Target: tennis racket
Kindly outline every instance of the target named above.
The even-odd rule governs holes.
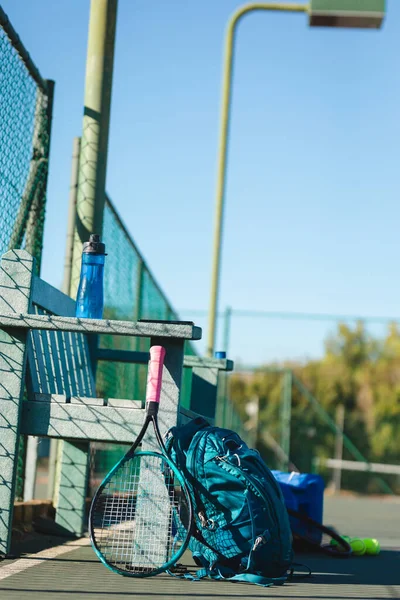
[[[167,455],[158,424],[157,417],[159,406],[165,349],[160,346],[153,346],[150,350],[150,357],[146,390],[146,417],[139,435],[127,453],[111,470],[100,485],[92,501],[89,516],[89,531],[92,544],[97,555],[106,567],[122,575],[134,577],[146,577],[155,575],[171,568],[185,551],[190,538],[192,518],[192,504],[186,484],[180,472]],[[138,448],[151,422],[154,427],[155,436],[161,452],[139,451]]]
[[[352,549],[348,542],[344,539],[332,528],[321,524],[304,514],[288,508],[293,537],[293,547],[295,551],[307,551],[318,550],[330,555],[345,558],[349,557],[352,553]]]

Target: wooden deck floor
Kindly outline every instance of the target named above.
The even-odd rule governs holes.
[[[87,540],[80,540],[39,552],[25,555],[13,561],[3,561],[0,565],[0,599],[5,600],[102,600],[123,600],[127,599],[146,600],[192,599],[207,600],[240,597],[244,600],[267,597],[319,600],[327,599],[344,600],[358,599],[369,600],[388,598],[400,599],[400,498],[390,500],[339,497],[325,499],[325,522],[336,526],[341,532],[356,536],[374,536],[381,540],[383,550],[378,557],[356,557],[348,559],[334,559],[318,555],[299,555],[296,560],[308,564],[313,571],[313,578],[306,580],[293,581],[281,587],[263,588],[246,584],[236,584],[206,580],[198,582],[187,582],[163,575],[146,580],[134,580],[114,575],[99,563]],[[31,552],[40,541],[45,545],[50,541],[48,537],[41,540],[35,539],[24,541],[25,552]]]

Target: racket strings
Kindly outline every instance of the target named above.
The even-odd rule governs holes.
[[[186,497],[183,492],[178,478],[162,455],[152,455],[144,453],[139,453],[120,465],[111,476],[93,503],[91,516],[92,526],[92,537],[98,551],[110,566],[120,571],[138,575],[151,574],[160,569],[167,563],[171,561],[181,546],[184,529],[181,523],[188,510]]]

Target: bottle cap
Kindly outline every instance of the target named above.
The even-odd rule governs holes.
[[[216,351],[214,355],[215,358],[218,359],[225,359],[226,357],[226,352],[222,351]]]
[[[105,244],[100,241],[100,236],[97,234],[91,234],[88,242],[83,243],[83,253],[90,253],[94,254],[105,255]]]

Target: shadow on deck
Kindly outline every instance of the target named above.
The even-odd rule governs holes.
[[[296,560],[309,566],[313,572],[313,578],[293,581],[281,587],[263,588],[252,585],[210,581],[190,582],[164,575],[146,580],[124,578],[113,574],[99,563],[87,540],[70,541],[67,546],[58,546],[61,539],[47,536],[28,536],[16,543],[14,547],[21,557],[14,561],[3,561],[0,565],[0,598],[7,600],[65,600],[81,598],[87,600],[93,600],[101,598],[147,600],[151,598],[162,600],[177,598],[197,598],[204,600],[239,597],[244,600],[264,597],[301,599],[371,600],[386,598],[400,598],[400,499],[386,500],[362,498],[327,498],[325,505],[325,521],[335,525],[341,532],[356,536],[378,537],[384,549],[378,557],[353,557],[349,559],[336,559],[317,554],[297,554]],[[37,553],[43,547],[49,548],[52,543],[54,547]],[[184,562],[190,563],[189,554]]]

